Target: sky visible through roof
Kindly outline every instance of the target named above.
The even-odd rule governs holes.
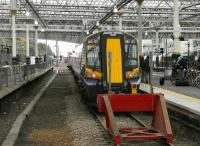
[[[72,52],[72,54],[77,55],[78,55],[78,54],[81,50],[76,48],[75,50],[75,47],[79,46],[79,44],[66,42],[62,41],[58,41],[59,55],[61,55],[65,57],[66,57],[68,56],[68,52]],[[47,45],[49,45],[54,53],[56,54],[56,41],[52,40],[48,40],[47,43]],[[46,40],[41,40],[37,41],[45,44],[46,44]],[[73,49],[75,52],[76,53],[73,53]]]

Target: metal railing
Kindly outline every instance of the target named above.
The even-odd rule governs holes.
[[[45,71],[52,66],[52,63],[50,62],[48,63],[44,63],[32,65],[18,65],[12,66],[8,65],[0,67],[0,90],[4,88],[21,82],[26,81],[33,77],[34,76],[36,76],[36,74],[41,73]]]

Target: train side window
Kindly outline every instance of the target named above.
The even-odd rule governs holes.
[[[95,70],[96,70],[100,69],[99,54],[98,56],[99,52],[99,47],[94,45],[90,46],[87,47],[87,51],[86,58],[87,66]]]

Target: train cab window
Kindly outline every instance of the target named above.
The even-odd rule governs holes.
[[[99,46],[93,45],[88,45],[87,49],[86,58],[87,66],[95,70],[99,70],[100,68],[99,53]]]
[[[125,64],[127,70],[131,69],[130,70],[137,66],[137,53],[136,49],[137,51],[136,44],[132,43],[130,43],[127,41],[126,40],[125,47],[125,61],[126,59]]]

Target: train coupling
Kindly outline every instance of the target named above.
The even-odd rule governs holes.
[[[109,132],[113,138],[114,140],[115,145],[120,145],[122,139],[123,140],[165,140],[166,143],[169,144],[173,142],[173,135],[169,118],[168,114],[165,100],[163,95],[159,94],[99,94],[97,97],[97,104],[98,112],[103,113],[105,114],[106,122],[106,126]],[[119,129],[117,126],[116,121],[114,116],[114,112],[148,112],[152,113],[153,116],[151,126],[150,128],[146,127],[136,128],[125,128]]]

